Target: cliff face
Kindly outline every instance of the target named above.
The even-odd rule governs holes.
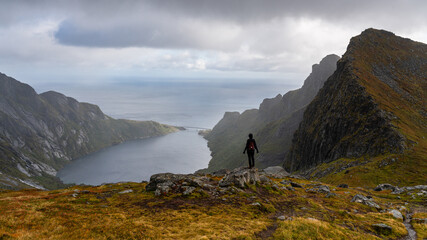
[[[291,144],[293,134],[302,118],[303,110],[308,103],[312,100],[328,77],[336,70],[336,63],[339,57],[335,55],[328,55],[318,64],[313,65],[312,72],[306,80],[301,88],[296,90],[290,91],[283,96],[279,94],[274,98],[270,99],[265,99],[260,105],[259,110],[255,109],[245,111],[241,115],[237,112],[225,114],[223,119],[218,123],[206,137],[209,147],[212,152],[212,160],[210,161],[208,171],[214,171],[223,168],[234,168],[247,164],[246,156],[242,155],[245,143],[248,133],[253,133],[262,152],[257,156],[256,166],[261,168],[269,166],[282,164]]]
[[[140,122],[114,119],[107,116],[100,110],[98,106],[87,103],[81,103],[72,98],[68,97],[56,92],[50,91],[39,95],[31,87],[5,75],[0,73],[0,187],[13,188],[19,188],[31,186],[41,188],[54,188],[61,185],[56,176],[56,171],[69,161],[113,144],[122,142],[126,140],[160,135],[175,131],[175,128],[154,122]]]
[[[396,36],[392,33],[380,30],[368,29],[358,36],[351,39],[347,51],[337,65],[337,69],[307,108],[302,121],[294,136],[292,148],[284,163],[284,167],[291,171],[306,170],[313,176],[328,179],[327,175],[336,174],[339,178],[330,177],[329,181],[345,181],[347,177],[340,172],[344,170],[348,173],[350,167],[356,172],[363,172],[361,167],[356,166],[365,165],[365,173],[358,173],[351,176],[365,176],[366,181],[374,180],[366,175],[375,174],[369,171],[370,168],[380,174],[382,169],[393,172],[391,181],[401,181],[408,172],[391,170],[401,167],[401,170],[412,168],[418,172],[425,176],[427,168],[425,161],[425,152],[427,132],[426,109],[427,75],[427,45]],[[400,174],[402,179],[397,180]],[[378,174],[377,178],[384,177]]]
[[[319,64],[314,64],[312,67],[312,71],[304,82],[303,86],[299,89],[287,92],[282,98],[279,94],[276,98],[270,99],[265,99],[261,104],[259,109],[260,111],[259,118],[269,121],[273,121],[287,116],[300,109],[310,103],[322,87],[327,78],[332,75],[336,68],[336,64],[339,58],[337,55],[331,54],[322,59]]]

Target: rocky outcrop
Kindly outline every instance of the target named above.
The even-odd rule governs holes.
[[[53,91],[37,94],[32,87],[0,73],[0,188],[18,189],[27,187],[44,188],[55,188],[63,186],[55,176],[58,169],[71,160],[112,145],[127,140],[161,135],[178,130],[176,128],[149,121],[143,122],[124,120],[116,120],[104,114],[97,105],[86,103],[81,103],[74,99]]]
[[[329,194],[330,192],[330,190],[328,186],[320,184],[317,184],[313,186],[305,186],[307,187],[311,187],[307,189],[306,188],[306,192],[313,193],[322,193]]]
[[[298,129],[295,133],[291,149],[284,163],[285,169],[291,172],[310,170],[323,163],[329,163],[338,159],[371,158],[385,154],[394,154],[398,156],[418,144],[411,144],[409,139],[415,139],[422,142],[418,147],[425,146],[425,134],[427,134],[425,113],[425,101],[422,97],[427,89],[427,45],[398,37],[392,33],[380,30],[368,29],[358,36],[351,39],[347,51],[337,65],[337,69],[327,81],[312,102],[308,105]],[[420,151],[411,151],[412,156],[405,155],[405,159],[421,159],[426,157]],[[398,162],[394,161],[387,164],[380,164],[380,169]],[[412,132],[411,128],[419,129],[419,133]],[[421,167],[425,165],[420,162]],[[396,174],[406,174],[402,172]]]
[[[393,209],[388,212],[394,216],[392,217],[399,219],[403,221],[404,219],[404,218],[401,212],[395,209]]]
[[[377,209],[381,209],[381,207],[376,203],[375,203],[371,197],[366,197],[360,194],[356,194],[352,199],[351,202],[361,203],[370,207],[376,208]]]
[[[386,224],[382,223],[377,223],[379,224],[372,224],[373,229],[378,233],[381,234],[386,235],[390,235],[392,232],[392,227]]]
[[[279,166],[270,166],[272,167],[268,167],[262,170],[261,173],[262,173],[269,176],[270,177],[278,178],[282,178],[290,176],[290,175],[283,167]]]
[[[305,81],[303,86],[299,89],[291,91],[283,95],[279,94],[274,98],[270,99],[265,99],[260,105],[259,110],[255,109],[244,111],[241,115],[237,112],[227,112],[210,133],[205,136],[208,141],[208,145],[212,153],[212,159],[209,164],[207,171],[212,172],[224,168],[232,169],[238,167],[246,165],[246,159],[241,153],[244,147],[244,143],[249,132],[253,133],[261,150],[259,155],[257,155],[256,166],[260,168],[281,165],[291,145],[294,132],[298,127],[303,115],[306,105],[312,100],[328,77],[336,70],[336,63],[339,57],[335,55],[328,55],[317,64],[313,65],[312,72]]]
[[[227,171],[220,181],[214,180],[206,175],[190,174],[181,174],[163,173],[152,175],[149,182],[146,187],[146,191],[154,191],[156,196],[166,195],[170,193],[181,193],[184,195],[188,195],[195,191],[198,188],[207,191],[211,194],[216,194],[221,188],[222,191],[231,189],[230,187],[244,188],[251,184],[261,183],[260,176],[257,169],[238,168],[231,171]]]
[[[384,184],[379,184],[376,188],[375,186],[374,191],[392,190],[393,192],[396,188],[396,187],[390,184],[386,183]]]
[[[155,191],[155,195],[164,195],[170,192],[185,192],[188,194],[193,191],[194,191],[195,187],[201,187],[205,185],[209,180],[208,178],[195,175],[191,174],[179,174],[165,173],[156,174],[151,176],[148,184],[146,187],[146,191]]]
[[[219,182],[219,186],[222,187],[235,186],[240,188],[244,188],[245,187],[249,184],[255,184],[259,182],[260,182],[260,177],[257,169],[238,168],[225,175],[223,179]]]

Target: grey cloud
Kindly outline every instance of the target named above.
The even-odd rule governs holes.
[[[285,17],[302,17],[319,18],[337,21],[342,21],[349,18],[355,18],[367,20],[366,17],[371,17],[385,15],[398,18],[403,16],[410,19],[414,16],[420,15],[423,16],[425,11],[421,6],[427,6],[426,2],[422,0],[405,1],[375,0],[377,1],[367,0],[350,1],[342,0],[300,0],[296,1],[292,0],[226,0],[222,1],[200,0],[183,0],[179,1],[171,0],[163,0],[161,1],[148,1],[147,4],[157,8],[161,11],[172,11],[176,14],[180,14],[192,16],[199,18],[224,19],[241,23],[250,23],[264,21],[269,21],[273,19]]]
[[[425,14],[427,7],[427,1],[421,0],[406,1],[400,0],[395,1],[383,0],[372,1],[368,0],[351,1],[335,0],[310,1],[272,0],[166,0],[154,1],[144,0],[138,1],[134,0],[116,1],[111,0],[71,1],[60,0],[56,1],[8,1],[2,2],[3,6],[0,10],[0,25],[11,24],[15,21],[27,21],[33,18],[54,18],[63,20],[54,36],[60,44],[93,47],[126,47],[177,48],[210,49],[230,51],[239,47],[239,42],[247,40],[257,43],[251,37],[270,38],[275,36],[256,36],[260,34],[269,34],[269,32],[250,32],[238,36],[240,29],[244,31],[258,25],[269,27],[272,22],[288,19],[319,19],[344,28],[352,28],[356,25],[360,28],[376,27],[390,30],[405,29],[420,25],[427,25]],[[227,29],[227,35],[234,29],[237,35],[225,39],[222,29]],[[261,51],[273,51],[260,46]],[[276,26],[276,30],[280,30],[280,26]]]
[[[221,40],[221,35],[216,40],[209,30],[197,24],[187,23],[182,21],[174,25],[170,23],[171,19],[167,18],[161,19],[148,19],[138,22],[121,22],[117,23],[113,26],[105,28],[100,28],[89,26],[83,26],[71,20],[62,22],[59,27],[54,36],[59,43],[67,45],[94,47],[112,47],[116,48],[131,47],[139,47],[181,49],[207,49],[228,50],[237,46],[235,39],[225,39]]]
[[[142,73],[164,69],[189,71],[204,69],[221,72],[257,72],[306,73],[313,62],[330,53],[342,54],[350,38],[368,27],[383,28],[405,37],[419,36],[418,41],[426,39],[427,19],[425,12],[427,1],[380,0],[374,1],[363,0],[357,1],[335,0],[294,1],[248,0],[154,0],[150,1],[124,0],[78,0],[72,1],[60,0],[6,1],[0,0],[0,65],[20,66],[25,62],[30,66],[49,66],[45,69],[60,69],[52,66],[60,66],[66,69],[86,69],[97,73],[122,69]],[[170,54],[173,56],[166,59],[161,56]],[[179,55],[187,51],[190,55]],[[48,30],[42,28],[48,25]]]

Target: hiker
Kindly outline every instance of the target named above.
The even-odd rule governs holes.
[[[253,135],[251,132],[249,135],[249,139],[247,140],[245,148],[243,152],[244,155],[247,150],[248,159],[249,163],[249,167],[250,169],[254,167],[254,156],[255,150],[259,153],[256,143],[255,139],[253,139]]]

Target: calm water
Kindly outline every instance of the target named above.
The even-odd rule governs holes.
[[[225,111],[241,111],[252,108],[257,108],[264,98],[271,97],[297,87],[266,81],[268,82],[248,83],[207,82],[203,83],[173,82],[154,82],[119,84],[113,84],[98,86],[61,85],[35,86],[38,92],[54,90],[81,101],[93,103],[99,105],[104,113],[113,117],[137,120],[153,120],[163,123],[179,126],[202,128],[212,128],[222,117]],[[124,181],[135,181],[148,180],[152,174],[163,172],[184,173],[191,173],[199,169],[207,167],[210,159],[210,152],[204,139],[198,135],[196,129],[190,128],[189,130],[154,138],[128,142],[105,149],[90,155],[73,161],[58,172],[58,176],[66,183],[81,183],[94,185]]]
[[[206,146],[206,142],[202,137],[198,135],[194,129],[190,129],[165,136],[126,142],[122,144],[116,145],[79,159],[73,161],[60,171],[57,176],[66,183],[81,183],[95,185],[106,183],[125,181],[131,181],[138,182],[142,180],[148,180],[151,175],[155,173],[169,172],[180,173],[192,173],[197,170],[206,167],[210,157],[210,153]]]

